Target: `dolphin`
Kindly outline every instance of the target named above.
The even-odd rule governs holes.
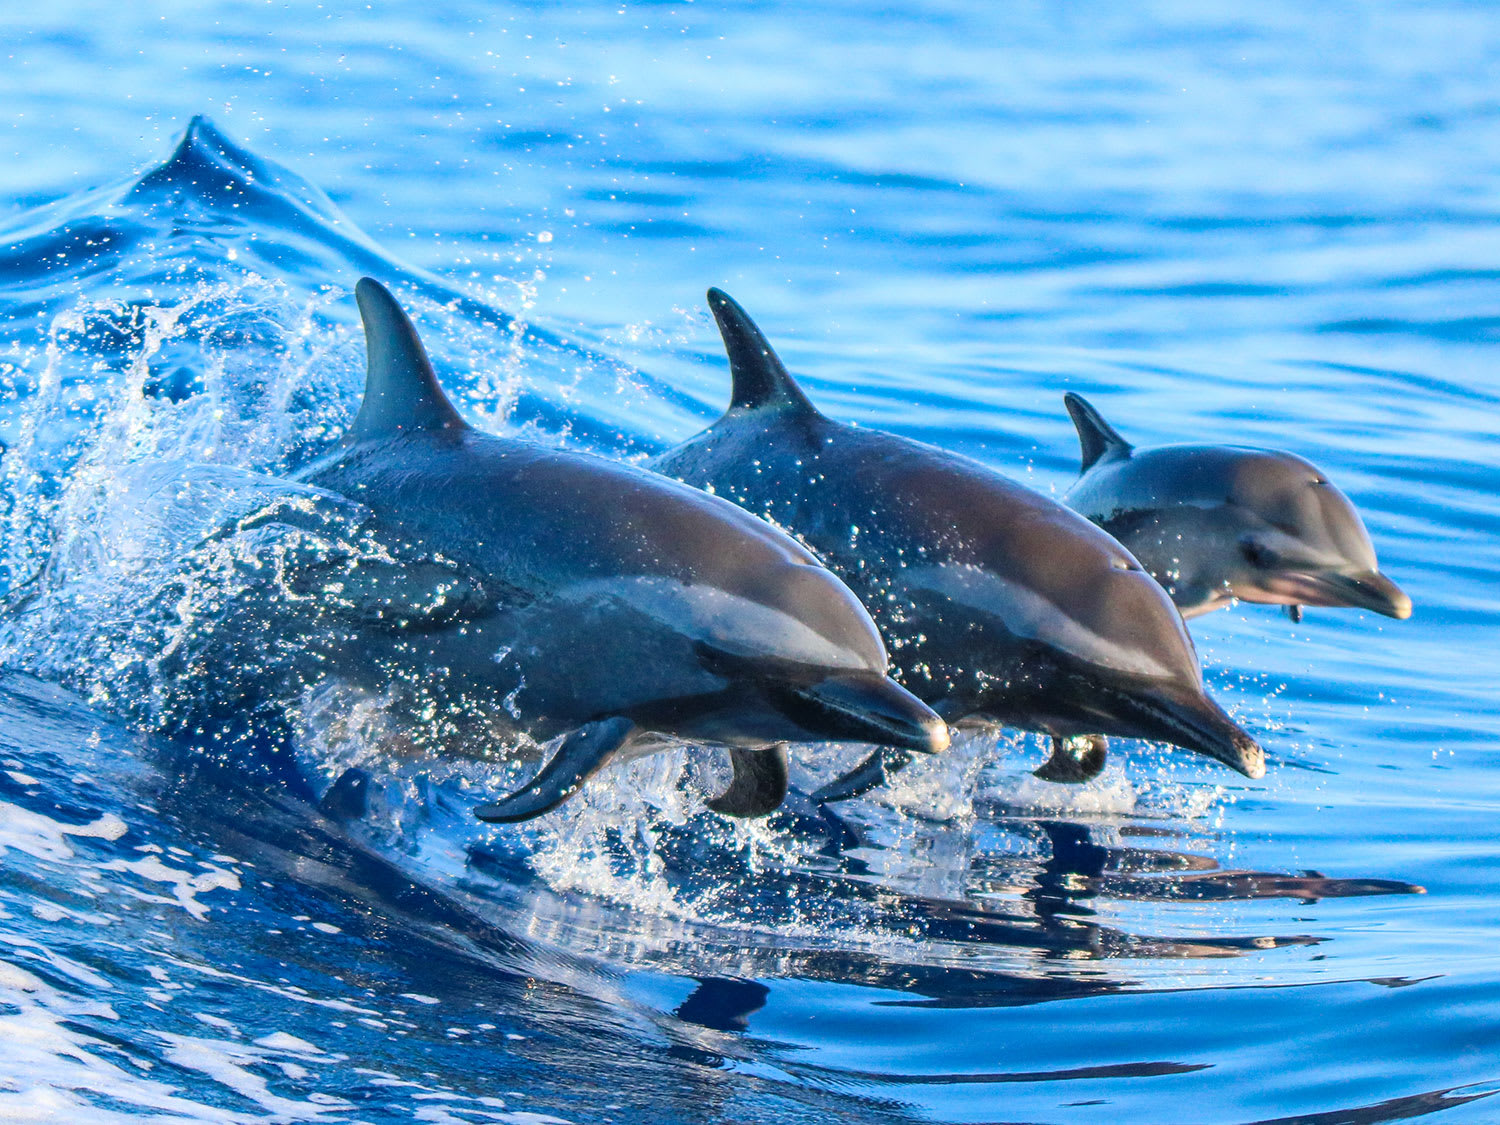
[[[1263,750],[1206,694],[1197,656],[1180,616],[1161,588],[1115,540],[1072,511],[974,461],[907,438],[830,421],[811,404],[745,311],[721,290],[710,289],[707,297],[728,351],[732,377],[731,406],[713,426],[653,460],[656,470],[733,500],[802,538],[868,605],[890,646],[898,680],[952,723],[973,716],[1052,735],[1053,753],[1040,775],[1058,780],[1084,780],[1104,766],[1104,734],[1163,741],[1207,755],[1254,779],[1264,774]],[[875,754],[850,774],[813,795],[824,800],[856,795],[906,763],[900,753]]]
[[[276,589],[230,636],[237,655],[272,645],[298,653],[293,688],[305,692],[328,677],[374,693],[393,693],[443,734],[499,731],[540,742],[562,738],[553,755],[528,786],[475,812],[482,821],[527,820],[559,806],[610,761],[627,760],[684,739],[726,747],[734,770],[730,787],[709,806],[732,816],[762,816],[778,807],[786,793],[786,742],[833,740],[891,743],[910,751],[939,752],[950,737],[941,718],[886,675],[888,658],[877,628],[855,596],[796,541],[732,504],[638,467],[479,432],[466,423],[443,392],[412,322],[384,286],[366,277],[355,288],[369,355],[365,398],[341,446],[295,475],[309,494],[242,521],[231,530],[242,540],[301,523],[269,562]],[[256,614],[270,603],[303,625],[293,646]],[[326,535],[329,508],[344,516],[342,537]],[[337,803],[358,808],[357,784]]]
[[[1353,504],[1315,465],[1289,452],[1219,445],[1175,445],[1135,451],[1083,397],[1069,392],[1064,401],[1077,430],[1081,448],[1081,474],[1063,501],[1119,539],[1166,589],[1186,618],[1229,605],[1231,599],[1285,606],[1292,621],[1300,621],[1302,606],[1353,607],[1404,620],[1412,613],[1411,599],[1379,570],[1370,536]]]

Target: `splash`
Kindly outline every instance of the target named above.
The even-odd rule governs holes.
[[[239,637],[233,660],[215,656],[216,622],[240,600],[306,597],[287,576],[297,558],[379,551],[361,538],[359,508],[286,479],[341,434],[359,394],[363,356],[347,291],[359,274],[374,274],[400,287],[462,409],[483,427],[623,455],[647,449],[663,416],[685,431],[701,408],[633,367],[525,322],[538,282],[532,270],[463,289],[392,259],[306,180],[233,144],[200,118],[161,166],[25,216],[0,235],[0,295],[10,315],[3,370],[10,394],[0,420],[9,448],[0,463],[0,581],[9,588],[0,661],[76,689],[90,704],[148,727],[169,726],[183,685],[213,695],[266,671],[277,644]],[[353,793],[323,807],[355,841],[427,880],[465,886],[484,901],[529,914],[534,932],[645,961],[702,947],[704,971],[794,970],[816,951],[857,951],[873,980],[901,965],[986,961],[1031,970],[1059,946],[1082,958],[1106,948],[1140,956],[1225,955],[1235,941],[1186,944],[1097,925],[1074,932],[1056,923],[1056,900],[1106,879],[1127,823],[1153,822],[1212,873],[1206,819],[1224,795],[1191,771],[1174,781],[1133,782],[1115,766],[1089,786],[1067,789],[1031,779],[1028,741],[991,732],[968,735],[866,801],[823,811],[798,798],[765,822],[727,822],[704,811],[704,795],[723,788],[715,752],[687,746],[609,772],[558,815],[523,830],[477,826],[469,810],[516,785],[545,751],[505,733],[505,714],[465,716],[481,740],[505,747],[503,761],[447,756],[420,736],[421,706],[349,684],[286,682],[279,694],[311,801]],[[238,874],[223,865],[188,873],[159,854],[112,858],[106,872],[133,878],[137,900],[203,917],[204,903],[236,889]],[[803,793],[852,764],[858,749],[795,748]],[[52,835],[18,815],[7,838],[62,855],[77,835]],[[1064,822],[1085,833],[1087,848],[1055,826]],[[1036,895],[1049,879],[1065,890]]]

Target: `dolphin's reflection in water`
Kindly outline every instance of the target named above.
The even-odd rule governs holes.
[[[903,822],[890,847],[877,843],[889,825],[824,820],[806,809],[786,814],[765,838],[789,849],[745,848],[743,837],[708,816],[654,829],[650,873],[632,876],[671,892],[630,903],[549,884],[539,876],[536,834],[500,833],[460,851],[455,826],[468,825],[466,800],[448,810],[440,794],[420,803],[434,842],[408,835],[402,848],[370,844],[371,820],[313,814],[305,805],[239,789],[214,802],[192,787],[160,802],[190,823],[200,817],[235,854],[355,904],[381,939],[373,946],[372,983],[383,961],[421,966],[433,949],[462,961],[463,974],[443,969],[413,980],[418,991],[451,1003],[527,1012],[551,1063],[593,1067],[586,1045],[569,1054],[556,1048],[582,1027],[623,1037],[648,1089],[664,1079],[707,1120],[729,1112],[736,1087],[721,1077],[724,1070],[801,1100],[833,1091],[859,1100],[874,1120],[913,1120],[911,1087],[1000,1087],[1174,1079],[1218,1065],[1176,1039],[1095,1059],[1084,1053],[1047,1063],[1045,1052],[1019,1052],[1012,1068],[970,1067],[943,1054],[905,1058],[889,1038],[867,1041],[861,1021],[808,1021],[829,1013],[828,988],[857,985],[871,990],[860,1002],[837,992],[836,1010],[892,1013],[874,1024],[895,1029],[919,1009],[938,1010],[937,1019],[982,1018],[982,1011],[1182,987],[1181,974],[1160,967],[1196,959],[1265,956],[1334,939],[1231,919],[1226,904],[1285,899],[1298,905],[1321,899],[1421,892],[1400,880],[1223,868],[1193,837],[1194,827],[1169,820],[1096,823],[1007,812],[968,825]],[[1375,1123],[1421,1107],[1434,1110],[1489,1094],[1459,1089],[1371,1105],[1344,1119]],[[1158,921],[1153,933],[1122,920],[1135,905],[1155,920],[1189,916],[1190,936]],[[633,860],[643,824],[626,821],[615,825],[621,861]],[[1065,1025],[1080,1018],[1070,1007],[1057,1015]]]
[[[1328,940],[1312,933],[1185,934],[1141,932],[1097,919],[1128,905],[1165,906],[1286,899],[1305,904],[1332,898],[1423,893],[1419,885],[1383,877],[1335,878],[1319,874],[1225,869],[1211,856],[1157,845],[1180,833],[1152,825],[1098,826],[1059,819],[1010,817],[986,825],[1022,844],[1022,850],[940,855],[944,887],[901,889],[916,880],[873,869],[879,853],[860,826],[839,818],[821,825],[830,842],[812,860],[782,867],[736,850],[732,838],[707,831],[700,822],[662,832],[654,851],[680,902],[704,890],[704,872],[733,893],[705,896],[720,904],[731,903],[732,918],[669,919],[569,895],[527,892],[528,936],[578,951],[598,953],[701,982],[675,1014],[686,1022],[721,1031],[742,1030],[748,1017],[768,1003],[767,980],[783,979],[864,985],[903,994],[881,1003],[930,1007],[1005,1007],[1111,993],[1146,986],[1121,970],[1126,962],[1233,957]],[[515,886],[517,857],[477,847],[470,851],[470,868]],[[819,826],[793,811],[784,818],[805,836]],[[967,841],[972,834],[955,830],[947,835]],[[1195,928],[1205,923],[1200,910],[1191,918]]]

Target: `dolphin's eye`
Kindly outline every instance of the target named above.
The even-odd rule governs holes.
[[[1240,540],[1240,546],[1243,556],[1250,565],[1262,569],[1270,569],[1276,566],[1278,558],[1275,552],[1266,546],[1259,540],[1251,536],[1246,536]]]

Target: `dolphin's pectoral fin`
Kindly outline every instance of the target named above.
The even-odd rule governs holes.
[[[1291,622],[1295,624],[1301,623],[1303,615],[1303,610],[1301,605],[1292,604],[1285,607],[1286,613]]]
[[[1123,439],[1092,405],[1080,395],[1070,392],[1064,395],[1066,407],[1074,423],[1079,437],[1081,456],[1080,473],[1086,472],[1098,462],[1106,462],[1128,458],[1133,450],[1131,444]]]
[[[882,747],[877,749],[851,770],[816,790],[812,795],[813,800],[820,803],[829,803],[851,799],[862,795],[884,784],[912,761],[912,753],[898,748]]]
[[[719,796],[708,801],[707,808],[725,815],[742,818],[752,818],[767,815],[780,807],[788,791],[788,758],[785,744],[777,744],[769,748],[752,750],[731,748],[728,752],[733,769],[733,778],[728,788]]]
[[[389,630],[407,632],[442,628],[456,621],[472,621],[492,614],[502,601],[510,602],[486,583],[447,561],[432,559],[369,558],[347,553],[296,568],[287,575],[287,587],[298,596],[317,597],[325,610],[334,611],[363,627],[379,626]]]
[[[474,810],[474,815],[482,821],[508,823],[532,819],[557,807],[569,799],[620,750],[636,731],[635,725],[627,719],[616,717],[587,724],[566,736],[553,756],[526,786],[500,801]]]
[[[1053,783],[1080,784],[1093,780],[1103,769],[1107,760],[1107,739],[1101,735],[1084,735],[1065,739],[1057,736],[1052,737],[1052,752],[1047,762],[1032,772],[1036,777]]]
[[[356,821],[364,816],[368,807],[369,788],[371,779],[368,772],[358,767],[352,767],[345,770],[323,795],[318,805],[318,810],[335,821]]]
[[[765,408],[779,408],[816,418],[819,414],[795,382],[762,332],[739,304],[721,290],[712,287],[708,292],[708,302],[717,322],[731,366],[732,389],[730,409],[755,410]]]

